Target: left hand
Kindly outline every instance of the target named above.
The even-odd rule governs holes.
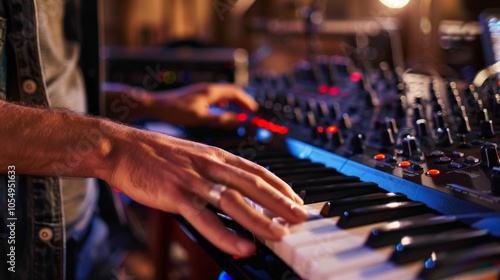
[[[176,125],[182,125],[187,127],[202,126],[211,126],[221,128],[232,129],[238,127],[240,123],[237,118],[237,113],[227,111],[218,115],[214,115],[210,113],[209,109],[211,105],[223,104],[229,101],[233,102],[239,105],[244,109],[250,111],[256,111],[259,105],[246,93],[240,87],[230,84],[215,84],[203,83],[184,87],[170,93],[155,95],[152,106],[153,110],[151,113],[157,118],[163,121]]]

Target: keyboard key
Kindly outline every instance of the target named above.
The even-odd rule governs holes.
[[[372,194],[358,196],[328,201],[322,209],[320,214],[324,217],[340,216],[343,212],[357,208],[375,205],[384,204],[392,202],[399,202],[408,200],[406,196],[402,194],[388,193],[376,193]]]
[[[450,230],[465,227],[456,218],[452,217],[434,217],[429,219],[419,220],[396,221],[392,222],[381,228],[372,229],[368,238],[365,244],[366,246],[374,248],[379,248],[384,246],[396,244],[400,242],[401,238],[408,235],[412,236],[440,232],[438,231]]]
[[[339,199],[356,196],[381,192],[384,192],[384,190],[378,187],[378,184],[370,182],[355,182],[353,183],[349,183],[333,185],[311,187],[303,189],[298,195],[304,200],[304,203],[312,203],[337,199]]]
[[[388,221],[400,218],[428,213],[431,211],[423,203],[417,202],[394,202],[388,204],[358,208],[344,212],[340,217],[337,225],[342,228],[349,228],[382,221]]]
[[[389,259],[396,264],[404,264],[418,260],[428,258],[432,252],[437,252],[455,250],[478,245],[489,241],[489,235],[487,230],[476,230],[461,229],[451,232],[445,232],[438,234],[432,234],[414,237],[408,236],[403,238]]]

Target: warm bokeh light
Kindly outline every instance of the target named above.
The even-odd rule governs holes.
[[[397,9],[403,8],[405,6],[409,3],[409,0],[378,0],[386,6],[390,8]]]

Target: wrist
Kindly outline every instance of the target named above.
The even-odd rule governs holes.
[[[116,164],[120,161],[120,157],[126,150],[122,148],[127,146],[125,143],[132,128],[108,121],[100,119],[98,119],[95,128],[91,133],[93,147],[92,160],[88,161],[93,165],[89,168],[94,171],[92,176],[109,182],[114,171]]]

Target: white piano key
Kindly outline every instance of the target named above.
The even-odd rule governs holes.
[[[294,245],[291,258],[292,260],[292,266],[299,275],[304,278],[309,278],[309,274],[312,268],[314,268],[320,260],[331,257],[338,253],[362,247],[369,233],[374,228],[384,226],[388,223],[386,222],[383,222],[350,229],[344,229],[336,228],[327,234],[315,236],[315,240],[305,245]]]
[[[336,274],[332,279],[341,280],[357,280],[355,279],[364,280],[410,280],[417,279],[418,274],[423,267],[424,263],[422,262],[416,262],[403,266],[398,266],[390,262],[385,262],[379,263],[365,268],[357,269],[341,275]]]
[[[311,268],[310,275],[310,279],[320,280],[333,279],[334,275],[339,275],[356,270],[361,270],[367,267],[385,262],[388,258],[394,249],[392,246],[390,247],[386,247],[375,250],[371,249],[372,248],[361,247],[351,250],[344,251],[314,263],[314,267]]]

